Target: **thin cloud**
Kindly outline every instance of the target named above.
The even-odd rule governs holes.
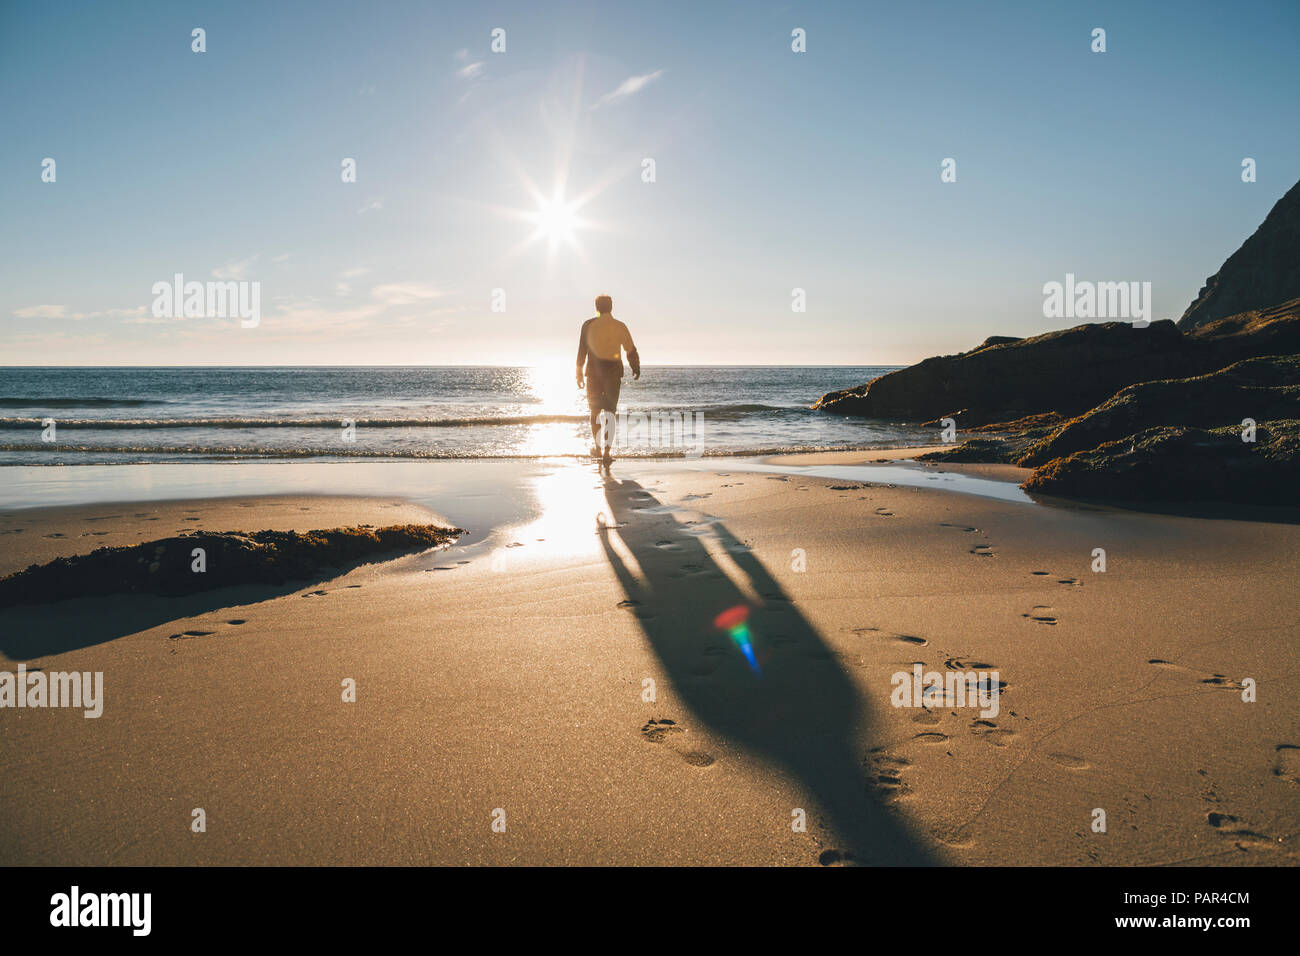
[[[13,315],[19,318],[42,318],[76,320],[96,318],[130,318],[147,312],[144,306],[133,308],[118,308],[88,312],[70,312],[66,306],[57,304],[42,304],[13,310]]]
[[[364,267],[355,267],[341,271],[336,286],[336,294],[342,296],[352,294],[352,280],[368,273],[371,269]]]
[[[604,95],[591,107],[593,111],[609,104],[626,98],[639,92],[663,75],[664,70],[660,69],[648,74],[629,77],[625,80],[614,90]]]
[[[378,301],[387,306],[405,305],[425,300],[436,298],[442,295],[440,291],[432,286],[425,283],[415,282],[403,282],[375,286],[371,291],[372,296]]]
[[[471,55],[469,50],[463,48],[456,51],[453,56],[456,61],[465,64],[456,70],[456,76],[463,80],[471,80],[480,75],[485,67],[484,61],[471,61]]]
[[[67,306],[52,304],[41,304],[14,310],[13,315],[20,318],[68,318]]]
[[[231,262],[216,268],[212,272],[213,278],[224,280],[242,280],[246,278],[247,272],[252,263],[257,259],[256,255],[246,259]]]

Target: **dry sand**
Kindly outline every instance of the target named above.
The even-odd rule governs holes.
[[[1004,502],[934,489],[872,486],[802,476],[640,469],[618,463],[610,480],[586,466],[558,465],[536,488],[546,513],[477,545],[371,565],[293,589],[230,591],[183,599],[114,597],[0,611],[0,669],[104,671],[106,706],[99,720],[66,710],[0,710],[0,863],[117,864],[820,864],[851,857],[866,862],[981,864],[1295,864],[1300,816],[1300,707],[1287,682],[1297,676],[1299,526]],[[179,529],[296,528],[419,520],[430,513],[396,500],[284,498],[15,511],[0,517],[5,571],[64,553],[170,535]],[[996,669],[1005,685],[998,716],[985,721],[971,708],[892,708],[891,676],[920,662],[928,669]],[[713,620],[721,610],[747,605],[761,679]],[[207,833],[190,832],[192,809],[206,811]],[[1106,549],[1107,571],[1092,572],[1093,549]],[[356,680],[357,702],[342,701],[344,679]],[[1092,832],[1095,809],[1106,811],[1106,833]],[[807,833],[791,829],[797,809],[807,811]],[[1241,700],[1246,679],[1257,683],[1257,702]]]

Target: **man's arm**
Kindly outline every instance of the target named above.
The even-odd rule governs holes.
[[[586,336],[586,330],[591,320],[585,320],[581,327],[577,354],[576,367],[576,380],[579,388],[584,387],[584,366],[588,351]]]
[[[640,372],[640,361],[638,352],[632,338],[630,331],[624,323],[623,326],[624,340],[623,344],[634,379],[639,380]]]

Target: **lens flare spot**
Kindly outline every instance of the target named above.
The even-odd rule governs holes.
[[[760,673],[760,668],[756,658],[748,625],[749,608],[741,604],[726,610],[715,617],[714,626],[720,629],[726,631],[745,657],[751,669],[756,673]]]

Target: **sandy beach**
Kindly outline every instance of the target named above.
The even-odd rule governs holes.
[[[1157,515],[884,483],[864,464],[857,480],[806,474],[801,466],[861,463],[857,458],[697,463],[615,463],[611,477],[572,461],[529,465],[512,484],[496,466],[448,481],[442,501],[408,495],[261,495],[3,510],[1,574],[103,545],[132,544],[189,530],[283,530],[422,521],[469,528],[460,544],[279,588],[233,588],[182,598],[122,595],[0,610],[0,669],[103,672],[104,714],[91,720],[74,710],[14,709],[2,715],[0,864],[1004,864],[1295,864],[1300,816],[1300,706],[1285,684],[1294,674],[1300,525]],[[920,663],[926,671],[996,671],[1001,686],[996,717],[967,706],[892,706],[893,676]],[[744,607],[755,667],[715,618]],[[485,495],[508,517],[486,528]],[[207,832],[191,832],[193,809],[204,810]],[[1096,548],[1106,550],[1106,571],[1093,571]],[[342,700],[346,680],[355,680],[356,702]]]

